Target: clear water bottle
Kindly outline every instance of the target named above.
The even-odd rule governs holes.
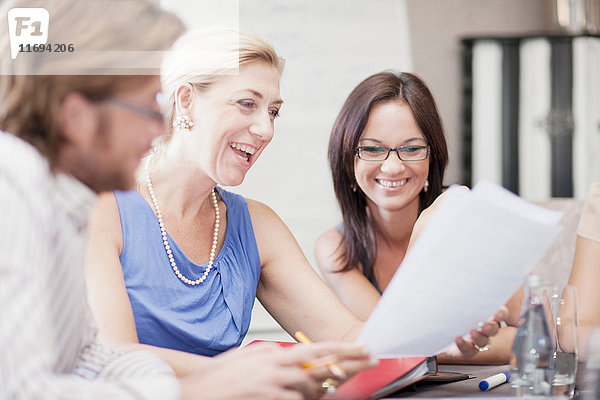
[[[531,275],[527,277],[526,297],[524,301],[515,339],[513,343],[510,366],[511,366],[511,386],[516,389],[516,396],[528,396],[547,395],[551,394],[553,374],[553,360],[554,346],[550,332],[547,317],[551,316],[548,303],[545,299],[539,275]]]

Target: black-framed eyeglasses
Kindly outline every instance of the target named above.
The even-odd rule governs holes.
[[[366,161],[385,161],[389,156],[390,152],[394,151],[400,160],[405,161],[418,161],[426,159],[429,155],[429,145],[406,145],[401,147],[392,148],[384,146],[358,146],[356,149],[356,153],[359,158]]]
[[[102,100],[117,106],[121,107],[139,115],[148,118],[152,119],[158,122],[164,123],[164,117],[162,113],[144,106],[138,105],[117,97],[111,96]]]

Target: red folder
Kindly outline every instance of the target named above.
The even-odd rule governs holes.
[[[324,398],[328,399],[353,400],[378,399],[399,390],[423,379],[437,372],[437,365],[435,357],[413,357],[411,358],[389,358],[379,359],[379,365],[375,367],[358,373],[338,387],[334,395],[333,395]]]
[[[356,400],[377,399],[397,391],[436,373],[437,371],[437,363],[435,357],[412,357],[410,358],[385,358],[379,359],[379,364],[373,368],[359,372],[337,388],[335,394],[323,397],[323,399]],[[296,344],[291,342],[276,342],[282,346],[290,346]],[[249,344],[263,342],[260,340],[255,340]]]

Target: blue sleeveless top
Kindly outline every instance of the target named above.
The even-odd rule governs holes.
[[[193,286],[187,285],[176,276],[170,265],[163,243],[157,219],[151,207],[138,191],[114,192],[120,213],[123,238],[123,248],[120,257],[126,287],[131,304],[140,343],[211,356],[240,345],[248,329],[260,274],[260,259],[251,220],[245,199],[239,195],[217,188],[219,194],[226,205],[227,224],[223,246],[214,260],[213,267],[203,283]],[[169,243],[179,270],[185,276],[192,280],[198,279],[204,272],[206,264],[200,265],[194,264],[167,233]]]

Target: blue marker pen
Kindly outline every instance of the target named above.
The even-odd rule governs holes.
[[[479,383],[479,389],[482,391],[486,391],[491,389],[510,380],[510,372],[502,372],[487,378],[483,380]]]

